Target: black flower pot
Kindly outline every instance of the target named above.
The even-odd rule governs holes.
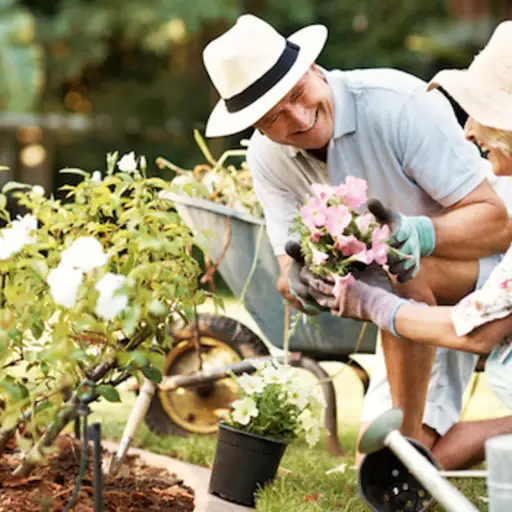
[[[252,507],[254,506],[254,494],[258,488],[272,481],[275,477],[279,465],[287,445],[287,443],[249,433],[243,432],[227,425],[219,423],[218,440],[210,479],[209,492],[214,495],[231,502]]]

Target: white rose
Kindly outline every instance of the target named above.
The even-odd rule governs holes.
[[[114,319],[117,315],[125,309],[128,304],[128,297],[123,294],[116,294],[116,293],[126,280],[125,276],[107,273],[98,281],[95,287],[99,292],[99,296],[96,303],[95,312],[97,315],[109,321]]]
[[[22,217],[18,216],[12,223],[12,227],[15,229],[21,229],[27,232],[37,230],[38,224],[37,218],[31,214],[27,214]]]
[[[138,169],[137,163],[134,151],[124,155],[117,163],[119,169],[124,172],[132,172]]]
[[[34,241],[27,233],[25,229],[10,227],[1,231],[0,238],[0,260],[5,260],[18,253],[26,245]]]
[[[36,195],[43,196],[45,195],[45,188],[40,185],[34,185],[32,188],[32,190]]]
[[[234,421],[242,425],[247,425],[250,421],[252,417],[258,417],[259,412],[256,406],[256,402],[250,397],[246,397],[243,399],[236,400],[232,403],[233,409],[232,417]]]
[[[49,272],[47,279],[47,281],[50,287],[50,293],[55,303],[69,308],[73,307],[76,301],[78,293],[78,289],[83,279],[83,271],[64,265],[60,264],[59,266]]]
[[[102,176],[100,171],[98,170],[97,170],[93,172],[91,178],[92,182],[96,183],[100,183],[102,180]]]
[[[61,262],[67,265],[81,270],[87,272],[95,268],[101,267],[106,264],[108,260],[107,256],[98,240],[91,236],[85,236],[77,239],[72,243],[70,247],[64,250],[61,255]]]

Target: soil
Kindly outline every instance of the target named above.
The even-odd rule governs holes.
[[[0,458],[0,512],[9,512],[64,511],[73,493],[79,469],[81,456],[81,442],[69,436],[62,435],[53,443],[54,453],[47,456],[47,463],[37,465],[27,477],[12,477],[12,471],[19,463],[14,444],[10,444]],[[126,457],[124,464],[116,477],[103,476],[103,512],[117,512],[152,511],[178,512],[194,510],[194,495],[193,490],[185,486],[180,478],[164,470],[144,465],[137,455]],[[70,509],[74,512],[94,512],[94,494],[92,464],[92,444],[88,452],[88,464],[75,505]],[[103,449],[103,466],[112,454]]]

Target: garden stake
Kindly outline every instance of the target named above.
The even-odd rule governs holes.
[[[88,429],[87,435],[88,439],[93,441],[93,474],[94,500],[95,512],[103,512],[103,485],[102,462],[101,439],[101,424],[96,422],[90,427]]]
[[[403,413],[401,409],[394,408],[385,412],[373,422],[362,437],[359,448],[361,452],[367,454],[375,452],[387,447],[399,458],[412,474],[448,512],[478,512],[477,508],[455,487],[441,476],[438,470],[411,444],[406,440],[398,430],[403,421]]]
[[[130,415],[116,454],[111,457],[107,472],[108,475],[114,475],[120,468],[130,446],[137,433],[138,429],[146,414],[156,390],[156,385],[148,379],[145,379]]]
[[[74,504],[78,495],[87,467],[89,431],[87,424],[87,418],[91,411],[89,404],[96,399],[95,384],[92,382],[86,382],[87,390],[81,394],[76,411],[78,418],[82,418],[83,426],[82,433],[79,428],[77,434],[82,434],[82,451],[79,471],[74,489],[71,498],[65,507],[64,512],[69,512]],[[99,488],[97,487],[96,474],[94,474],[95,508],[99,498],[100,509],[96,508],[94,512],[103,512],[102,501],[102,492],[101,483]],[[96,453],[96,446],[100,441],[96,434],[95,449]],[[97,459],[97,455],[95,452],[95,463]],[[98,492],[101,496],[98,498]],[[101,471],[101,465],[99,469]]]

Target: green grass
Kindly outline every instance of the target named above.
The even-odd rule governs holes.
[[[311,450],[303,443],[292,444],[287,448],[275,483],[258,492],[257,511],[280,512],[324,511],[361,512],[369,510],[357,497],[357,473],[350,468],[353,464],[354,448],[363,400],[362,386],[353,372],[339,363],[323,363],[324,368],[333,376],[338,399],[338,422],[341,441],[347,454],[345,458],[333,458],[327,451],[324,440]],[[153,434],[143,425],[134,444],[151,451],[208,467],[212,464],[216,443],[215,438],[203,436],[179,437],[160,437]],[[121,391],[122,403],[116,404],[101,402],[94,404],[90,421],[101,419],[105,437],[119,441],[134,400],[133,392]],[[463,419],[481,419],[506,415],[508,411],[491,392],[483,375],[481,375],[475,392],[464,412]],[[481,498],[486,496],[485,480],[452,480],[481,511],[487,511],[487,505]],[[226,301],[229,316],[238,317],[257,332],[257,328],[244,310],[230,300]],[[358,360],[371,372],[373,356],[359,356]],[[346,465],[345,473],[337,472],[326,475],[326,471],[335,468],[345,461]],[[314,380],[309,373],[304,372],[304,378]],[[442,512],[441,507],[433,507],[433,511]]]

